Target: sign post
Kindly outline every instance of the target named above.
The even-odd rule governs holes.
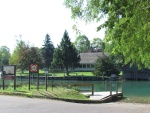
[[[37,90],[39,90],[39,69],[38,64],[34,63],[31,63],[29,66],[29,91],[30,89],[30,77],[31,73],[38,73],[37,84]]]
[[[2,66],[2,73],[3,87],[3,91],[5,88],[5,80],[14,80],[14,90],[16,90],[16,65],[5,65],[7,66]]]
[[[46,90],[47,92],[48,82],[47,83],[48,76],[48,70],[45,70],[45,80]]]

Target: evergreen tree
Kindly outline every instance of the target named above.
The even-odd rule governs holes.
[[[80,55],[79,57],[76,49],[71,42],[67,31],[65,31],[62,39],[59,46],[58,45],[58,49],[55,51],[53,61],[53,66],[54,64],[58,66],[58,65],[61,66],[66,69],[66,74],[69,75],[69,68],[71,68],[77,64],[78,64],[78,63],[80,60]],[[59,65],[58,63],[59,61]]]
[[[45,67],[48,68],[52,65],[51,64],[53,57],[54,50],[54,46],[51,40],[49,35],[47,34],[46,34],[43,47],[42,49],[42,53],[43,61]]]
[[[53,68],[58,69],[62,69],[63,67],[62,58],[61,54],[62,55],[60,50],[59,47],[57,48],[55,48],[53,56],[52,67]]]

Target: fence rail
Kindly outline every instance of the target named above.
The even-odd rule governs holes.
[[[94,85],[92,84],[66,84],[62,86],[68,86],[81,87],[88,86],[92,88],[89,90],[85,89],[81,89],[80,91],[85,92],[92,92],[92,95],[94,95]]]

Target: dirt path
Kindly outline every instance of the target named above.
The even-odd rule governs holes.
[[[30,98],[21,97],[11,96],[6,96],[0,95],[0,113],[150,113],[150,104],[141,104],[123,103],[113,103],[95,104],[85,104],[73,103],[61,101],[44,99]]]

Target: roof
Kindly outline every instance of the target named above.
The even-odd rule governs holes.
[[[81,57],[80,64],[92,64],[96,62],[96,61],[99,57],[104,58],[107,56],[106,53],[100,52],[91,52],[87,53],[80,53],[80,59]]]

